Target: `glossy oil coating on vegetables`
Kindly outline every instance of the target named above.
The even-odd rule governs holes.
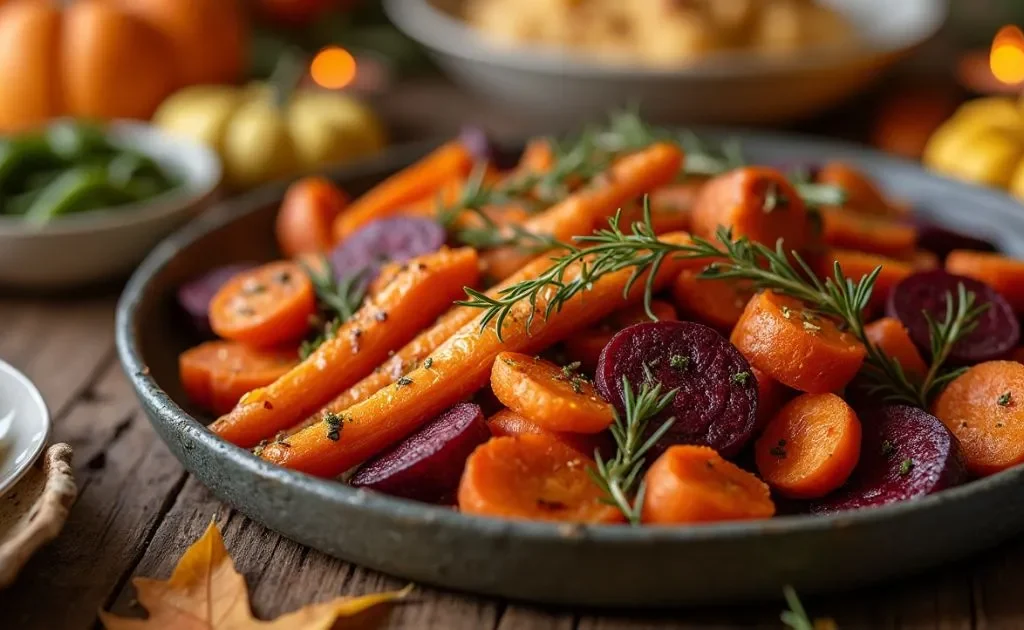
[[[275,230],[285,259],[240,271],[224,270],[181,286],[182,305],[199,320],[208,312],[219,340],[204,340],[179,358],[180,381],[193,404],[220,416],[210,429],[269,462],[306,473],[486,517],[629,526],[687,524],[772,517],[776,512],[826,513],[912,500],[1024,463],[1024,418],[1017,412],[1024,393],[1024,368],[1019,359],[1020,261],[963,248],[985,243],[918,230],[911,206],[895,199],[857,166],[837,160],[790,169],[749,163],[735,147],[712,147],[688,133],[654,128],[624,113],[568,142],[533,139],[519,160],[495,161],[494,145],[479,131],[459,137],[351,202],[327,180],[305,179],[291,187]]]

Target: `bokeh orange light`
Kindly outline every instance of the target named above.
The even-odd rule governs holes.
[[[335,46],[330,46],[324,48],[317,53],[310,65],[310,75],[314,82],[321,87],[328,89],[341,89],[352,83],[356,76],[357,66],[355,58],[345,49]]]
[[[1004,26],[997,34],[993,41],[989,57],[989,62],[992,73],[1003,84],[1013,85],[1024,82],[1024,34],[1017,26]]]

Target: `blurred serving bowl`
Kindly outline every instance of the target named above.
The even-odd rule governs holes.
[[[144,201],[57,217],[43,225],[34,225],[17,216],[0,216],[0,286],[46,290],[70,287],[108,280],[128,273],[162,238],[197,214],[214,199],[222,174],[221,162],[212,150],[195,142],[172,137],[148,125],[118,120],[107,127],[107,138],[116,146],[133,150],[151,158],[180,184],[172,189]]]
[[[742,124],[761,124],[786,121],[809,115],[835,104],[866,86],[878,73],[932,36],[947,18],[947,3],[941,0],[826,0],[822,3],[838,11],[854,25],[857,42],[849,46],[809,50],[787,55],[770,55],[747,51],[713,52],[692,63],[675,68],[655,67],[627,62],[616,63],[563,50],[535,46],[495,44],[452,13],[459,0],[384,0],[385,9],[396,26],[426,47],[441,66],[458,82],[495,99],[533,112],[557,123],[599,116],[611,108],[632,103],[642,103],[646,116],[663,121]]]

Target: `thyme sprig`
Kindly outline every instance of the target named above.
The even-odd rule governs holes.
[[[614,413],[614,421],[610,428],[616,447],[616,453],[612,459],[606,460],[595,450],[595,466],[587,470],[590,476],[605,494],[603,501],[618,508],[632,525],[639,525],[645,493],[645,484],[640,478],[645,455],[668,430],[675,421],[674,417],[667,420],[651,433],[647,431],[649,423],[670,404],[676,393],[676,389],[663,394],[661,384],[652,387],[647,382],[642,386],[639,393],[635,394],[629,381],[624,375],[623,380],[624,414]]]
[[[944,367],[954,344],[975,328],[985,305],[975,306],[973,294],[960,287],[955,298],[948,295],[946,316],[940,323],[929,318],[932,363],[925,377],[919,380],[905,373],[898,363],[868,339],[862,314],[869,303],[881,266],[856,281],[844,275],[838,261],[833,268],[833,276],[822,281],[796,252],[786,253],[781,240],[774,249],[744,238],[733,240],[730,230],[719,228],[715,242],[696,237],[688,244],[666,242],[658,238],[651,225],[649,205],[645,199],[643,220],[635,223],[628,234],[619,227],[619,214],[609,221],[609,228],[575,240],[586,247],[569,247],[567,253],[554,258],[552,266],[537,277],[508,287],[494,297],[466,288],[468,298],[460,304],[483,309],[482,328],[494,320],[500,338],[503,323],[521,301],[528,303],[531,310],[526,322],[527,331],[539,311],[547,318],[579,292],[587,290],[603,276],[625,269],[633,269],[623,289],[627,295],[637,281],[646,274],[643,298],[648,315],[655,320],[650,304],[658,271],[668,256],[680,258],[711,258],[717,260],[702,272],[702,278],[731,278],[749,281],[758,289],[768,289],[799,300],[815,313],[831,318],[865,346],[867,354],[863,370],[871,385],[871,392],[887,399],[927,408],[932,396],[959,374]]]

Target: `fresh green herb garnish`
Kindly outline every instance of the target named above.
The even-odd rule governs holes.
[[[752,375],[748,372],[744,371],[733,375],[731,379],[733,383],[741,385],[746,385]]]
[[[610,429],[616,445],[616,455],[607,461],[595,449],[595,467],[588,469],[593,481],[605,492],[604,502],[617,507],[632,525],[639,525],[646,485],[640,478],[645,455],[668,430],[676,419],[670,418],[648,436],[647,429],[651,420],[665,409],[673,400],[676,390],[662,394],[661,384],[652,387],[645,383],[636,396],[628,379],[623,377],[624,414],[614,412],[614,421]]]
[[[888,440],[884,440],[881,445],[881,452],[883,456],[887,456],[891,455],[894,451],[894,447],[892,443]]]
[[[681,370],[687,368],[689,365],[691,360],[689,356],[679,355],[672,355],[669,360],[669,364],[673,369],[677,369]]]
[[[343,426],[342,421],[343,421],[342,417],[332,411],[326,411],[324,414],[324,421],[327,427],[327,438],[333,441],[338,441],[340,438],[340,434]]]
[[[396,380],[396,385],[399,387],[407,386],[413,384],[413,380],[407,376],[403,376]]]
[[[780,614],[780,619],[786,626],[792,630],[816,630],[816,624],[811,621],[806,612],[793,586],[787,585],[783,588],[784,597],[789,608]]]
[[[424,361],[423,366],[426,369],[431,369],[431,368],[433,364],[433,357],[429,357]]]
[[[908,458],[901,461],[900,466],[898,471],[900,476],[907,476],[912,470],[914,466],[914,462],[912,458]]]
[[[1004,407],[1009,405],[1012,399],[1012,395],[1010,391],[1006,391],[999,396],[997,400],[997,404]]]

